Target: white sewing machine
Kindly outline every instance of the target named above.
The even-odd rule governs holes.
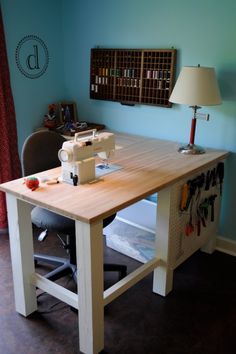
[[[96,176],[95,169],[95,157],[96,153],[102,160],[107,160],[110,155],[115,149],[115,139],[113,133],[106,132],[96,133],[96,129],[88,131],[79,133],[75,133],[74,140],[70,140],[63,143],[62,147],[58,153],[59,160],[61,161],[62,171],[62,180],[66,182],[74,185],[81,184],[95,180]],[[85,132],[86,134],[90,133],[90,136],[84,136]]]

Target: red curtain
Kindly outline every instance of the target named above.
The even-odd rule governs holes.
[[[7,56],[6,46],[4,32],[1,9],[0,10],[0,184],[16,178],[20,177],[21,173],[20,161],[18,151],[16,121],[14,105],[10,82],[10,77]],[[7,217],[5,197],[4,193],[0,191],[0,229],[7,228]]]

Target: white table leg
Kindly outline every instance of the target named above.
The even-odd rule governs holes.
[[[79,329],[80,351],[87,354],[92,354],[99,353],[104,347],[104,308],[103,293],[104,289],[103,278],[103,246],[102,221],[90,224],[87,224],[76,220],[76,246],[77,254],[78,276],[78,292],[79,314]]]
[[[163,261],[163,265],[159,266],[154,270],[153,283],[153,292],[165,296],[172,290],[173,286],[173,269],[171,269],[169,264],[170,244],[170,238],[171,216],[171,188],[166,188],[158,193],[157,216],[156,241],[155,240],[157,258],[159,258]]]
[[[26,202],[16,199],[13,195],[7,194],[8,223],[9,227],[10,243],[12,266],[15,301],[16,311],[25,316],[37,310],[36,290],[34,286],[30,284],[30,275],[35,272],[33,256],[33,240],[32,233],[31,214],[32,206]]]

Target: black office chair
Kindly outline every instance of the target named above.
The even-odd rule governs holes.
[[[51,280],[56,280],[68,274],[72,275],[75,281],[77,281],[76,268],[75,228],[75,224],[74,220],[65,217],[37,206],[33,208],[31,215],[32,223],[38,228],[43,229],[39,236],[39,240],[43,241],[47,235],[47,231],[55,231],[62,242],[63,246],[67,251],[69,255],[69,258],[64,258],[40,254],[34,254],[35,263],[43,261],[42,262],[57,266],[52,271],[45,275],[45,277]],[[52,131],[39,131],[30,135],[25,141],[22,150],[21,159],[23,175],[26,176],[31,175],[60,166],[60,162],[58,158],[58,152],[65,140],[60,134]],[[115,264],[104,264],[104,271],[119,271],[119,280],[126,276],[127,272],[127,268],[125,265]],[[103,220],[103,226],[104,228],[113,221],[116,215],[113,215]],[[66,235],[66,241],[64,241],[60,235]]]

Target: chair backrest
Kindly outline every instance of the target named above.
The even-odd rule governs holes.
[[[63,143],[66,139],[56,132],[43,130],[34,133],[27,137],[23,145],[21,156],[21,160],[23,176],[31,175],[46,170],[60,166],[60,162],[58,158],[58,151],[62,146]]]

